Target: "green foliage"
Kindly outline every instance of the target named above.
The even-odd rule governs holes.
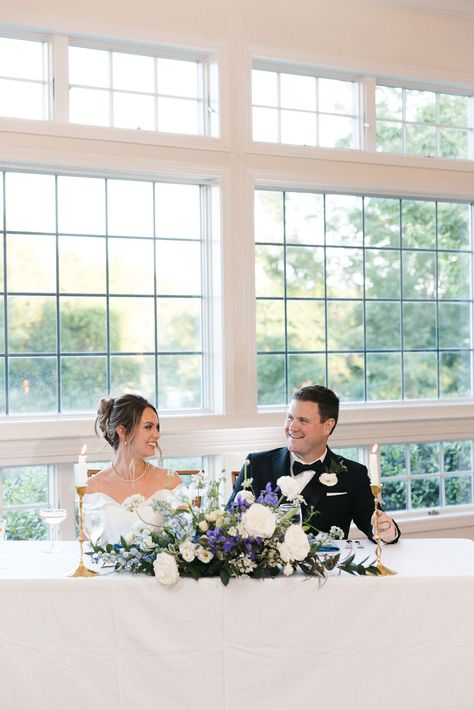
[[[3,468],[2,472],[3,494],[3,504],[10,506],[32,504],[46,504],[48,499],[48,466],[32,466],[28,467]],[[7,511],[5,515],[7,522],[6,537],[11,540],[41,540],[46,538],[46,526],[40,519],[37,510],[18,510],[16,511]]]

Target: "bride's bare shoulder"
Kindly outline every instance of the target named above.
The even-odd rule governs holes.
[[[112,471],[111,467],[108,467],[89,477],[87,481],[87,493],[104,492],[104,488],[108,486],[106,485],[109,483]]]
[[[152,469],[152,473],[155,479],[160,485],[160,487],[172,489],[181,484],[182,482],[178,475],[173,471],[169,469],[153,466]]]

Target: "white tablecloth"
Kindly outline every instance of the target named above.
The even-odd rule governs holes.
[[[324,586],[299,576],[266,581],[232,580],[226,589],[217,579],[179,581],[175,588],[162,587],[154,578],[110,575],[80,580],[63,576],[78,563],[78,543],[66,543],[62,555],[43,554],[44,543],[7,542],[0,550],[0,707],[4,710],[153,710],[278,710],[285,708],[320,708],[327,710],[473,710],[474,704],[472,673],[474,654],[474,542],[467,540],[407,540],[383,550],[383,563],[399,572],[397,576],[384,578],[330,577]],[[363,553],[373,556],[374,546],[367,542]]]

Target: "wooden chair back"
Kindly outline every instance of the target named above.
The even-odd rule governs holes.
[[[94,475],[100,471],[102,469],[87,469],[87,476],[88,478]]]

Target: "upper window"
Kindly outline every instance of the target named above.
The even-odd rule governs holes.
[[[0,37],[0,116],[44,120],[49,119],[48,44],[42,41],[17,39],[8,37]]]
[[[260,404],[283,404],[297,387],[314,381],[326,383],[348,401],[423,400],[437,398],[467,398],[472,396],[471,254],[471,204],[347,195],[257,190],[255,195],[258,397]]]
[[[206,213],[211,202],[210,189],[204,185],[15,172],[0,174],[5,197],[0,247],[0,411],[13,414],[94,411],[102,394],[138,389],[163,410],[199,409],[203,407],[203,341],[204,295],[202,278],[205,268]]]
[[[359,148],[358,86],[357,82],[330,78],[319,77],[315,75],[291,73],[255,68],[252,73],[253,140],[286,144],[335,148]]]
[[[210,87],[211,79],[208,65],[201,59],[172,58],[160,56],[77,46],[69,46],[69,102],[71,122],[84,124],[197,135],[217,135],[216,104],[210,99]]]
[[[471,144],[472,140],[471,97],[457,94],[441,93],[433,91],[378,85],[376,89],[376,127],[378,151],[397,152],[433,157],[461,159],[470,159],[472,155]]]

